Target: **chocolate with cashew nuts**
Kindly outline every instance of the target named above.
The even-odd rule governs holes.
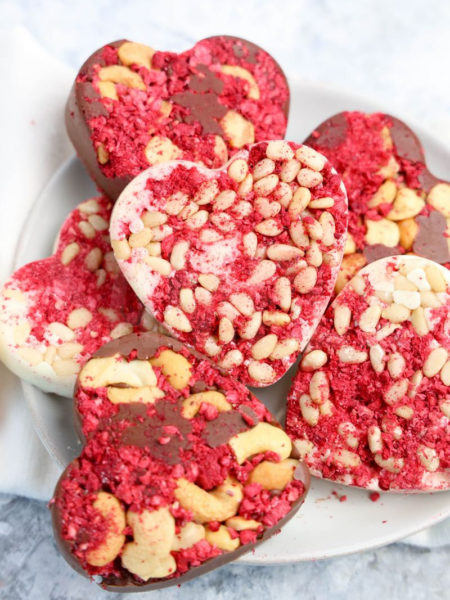
[[[246,40],[230,36],[216,36],[199,41],[192,49],[179,54],[154,50],[148,46],[125,40],[110,43],[93,53],[81,67],[68,100],[66,111],[67,130],[78,154],[99,187],[114,200],[130,180],[147,167],[165,160],[180,159],[197,161],[209,167],[221,167],[239,148],[256,141],[283,138],[286,129],[289,106],[289,88],[282,69],[265,50]]]
[[[450,273],[445,267],[417,256],[397,256],[376,261],[362,269],[344,288],[327,310],[304,355],[289,394],[286,427],[300,454],[305,459],[313,475],[341,483],[376,490],[409,492],[450,490],[450,402],[449,398],[450,380]]]
[[[291,441],[267,410],[245,387],[229,378],[209,361],[171,338],[152,333],[127,335],[102,347],[81,370],[76,389],[75,408],[80,433],[85,445],[80,456],[68,466],[58,482],[51,505],[56,540],[67,561],[79,572],[97,579],[104,588],[113,591],[142,591],[176,585],[235,559],[275,533],[301,506],[309,485],[308,470],[297,459]],[[218,419],[221,427],[213,426]]]
[[[428,168],[421,142],[413,131],[401,120],[386,114],[365,114],[357,112],[347,112],[334,115],[319,125],[308,137],[305,142],[327,156],[343,178],[349,198],[349,233],[341,270],[337,280],[336,292],[340,291],[348,280],[366,264],[383,257],[407,253],[414,253],[449,267],[450,263],[450,183],[433,175]]]

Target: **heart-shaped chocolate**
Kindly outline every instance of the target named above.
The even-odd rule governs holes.
[[[428,170],[424,153],[420,141],[411,129],[397,118],[384,114],[365,114],[357,112],[338,113],[324,122],[304,141],[328,157],[342,177],[348,193],[349,209],[349,233],[341,269],[336,285],[336,292],[340,291],[348,280],[364,265],[383,257],[411,252],[450,267],[450,183],[438,179]]]
[[[135,179],[124,191],[116,203],[111,220],[110,234],[116,258],[126,278],[149,311],[177,337],[210,357],[241,382],[257,386],[269,386],[284,374],[307,343],[330,299],[342,256],[347,220],[346,195],[341,180],[324,156],[305,146],[283,141],[260,142],[241,152],[222,168],[213,171],[189,162],[175,161],[150,168]]]
[[[66,121],[68,133],[81,159],[98,186],[114,200],[130,180],[150,165],[173,159],[183,159],[201,163],[211,168],[222,166],[239,148],[257,141],[283,138],[286,129],[289,104],[288,84],[281,68],[267,52],[248,41],[231,36],[216,36],[200,41],[191,49],[180,54],[156,51],[142,44],[123,40],[106,45],[92,54],[79,71],[67,104]]]
[[[427,259],[413,256],[399,256],[381,259],[365,267],[344,288],[327,310],[303,357],[289,395],[287,414],[287,430],[314,475],[349,485],[393,491],[434,491],[450,489],[450,318],[450,274],[447,269]]]
[[[158,324],[148,315],[119,270],[110,245],[108,231],[112,202],[104,196],[87,200],[72,211],[63,224],[56,242],[54,256],[30,263],[17,270],[5,284],[0,294],[0,359],[18,376],[47,391],[71,397],[77,373],[87,358],[107,341],[132,332],[158,328]]]
[[[127,335],[104,346],[81,369],[76,390],[75,407],[85,445],[79,458],[70,464],[59,480],[51,506],[56,539],[67,561],[78,571],[97,580],[104,588],[114,591],[141,591],[176,585],[231,561],[272,535],[300,509],[309,485],[307,468],[295,458],[291,441],[265,407],[241,384],[227,377],[207,360],[175,340],[153,333]]]

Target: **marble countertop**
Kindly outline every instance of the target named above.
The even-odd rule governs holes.
[[[20,24],[28,28],[41,44],[76,69],[92,50],[111,40],[126,37],[163,49],[180,50],[187,48],[196,40],[217,33],[227,33],[248,38],[269,50],[291,76],[340,87],[372,98],[395,113],[411,118],[439,135],[444,142],[450,144],[450,76],[447,63],[450,52],[450,3],[433,0],[359,0],[286,0],[281,4],[272,0],[222,1],[180,0],[176,1],[130,0],[123,2],[116,0],[80,0],[70,3],[54,0],[2,0],[0,7],[0,33]],[[183,586],[152,593],[152,598],[171,600],[201,596],[203,600],[229,600],[243,596],[248,600],[259,598],[302,598],[306,600],[377,599],[384,597],[392,599],[432,600],[450,598],[449,547],[431,550],[415,548],[404,544],[395,545],[351,556],[306,563],[265,567],[227,566]],[[103,592],[79,576],[68,567],[55,548],[48,511],[43,503],[0,495],[0,600],[77,600],[126,597]],[[150,594],[132,595],[143,599]]]
[[[397,544],[369,552],[315,562],[259,567],[229,565],[181,586],[148,593],[119,595],[102,591],[70,569],[55,548],[48,509],[41,503],[25,499],[0,497],[0,552],[2,567],[0,573],[0,600],[118,600],[125,598],[160,600],[184,600],[195,598],[206,600],[234,600],[241,597],[247,600],[287,600],[298,598],[305,600],[379,600],[383,598],[391,600],[444,600],[449,598],[450,574],[449,567],[450,549],[421,550],[409,546]]]

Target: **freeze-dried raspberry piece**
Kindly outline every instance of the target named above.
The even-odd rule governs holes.
[[[75,394],[75,408],[81,433],[86,442],[80,457],[71,463],[58,482],[51,505],[56,539],[67,561],[84,575],[97,576],[104,588],[116,591],[139,591],[176,585],[231,561],[272,535],[300,509],[309,485],[307,468],[294,457],[291,441],[265,407],[241,384],[227,377],[208,360],[174,340],[154,333],[129,335],[106,344],[86,363],[80,373]]]
[[[405,123],[394,117],[382,113],[366,114],[358,112],[347,112],[334,115],[318,126],[305,142],[326,156],[342,176],[348,193],[349,209],[349,230],[341,270],[336,283],[337,294],[360,268],[373,261],[383,257],[412,252],[450,268],[450,183],[437,178],[428,170],[422,146],[416,135]]]
[[[111,43],[96,51],[81,67],[68,100],[66,111],[66,124],[69,135],[80,157],[97,184],[114,200],[130,180],[150,165],[173,159],[183,159],[201,163],[209,167],[220,167],[239,149],[256,141],[283,138],[286,129],[289,104],[289,88],[282,69],[268,53],[251,42],[231,36],[215,36],[198,42],[193,48],[182,53],[160,52],[142,44],[123,40]]]
[[[366,267],[347,284],[326,312],[303,357],[289,395],[287,415],[287,430],[314,475],[342,483],[376,490],[399,491],[434,491],[450,489],[450,316],[450,273],[446,268],[423,258],[411,256],[399,256],[379,260]]]
[[[119,270],[110,245],[108,231],[112,202],[105,197],[87,199],[71,212],[63,224],[57,239],[54,256],[30,263],[17,270],[5,284],[0,293],[0,359],[18,376],[47,391],[71,397],[77,373],[87,358],[108,340],[133,332],[159,328],[158,324],[147,314]]]
[[[120,267],[136,293],[151,313],[177,337],[211,358],[241,382],[257,386],[269,386],[284,374],[309,340],[331,296],[342,256],[347,220],[346,194],[339,177],[324,156],[305,146],[282,140],[254,144],[249,150],[243,150],[222,168],[213,171],[183,160],[152,167],[137,177],[124,191],[115,206],[111,222],[112,245]]]

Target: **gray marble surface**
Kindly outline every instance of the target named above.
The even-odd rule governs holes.
[[[377,550],[356,555],[314,562],[278,566],[250,567],[235,565],[224,567],[182,586],[149,593],[120,595],[104,592],[71,570],[56,550],[52,535],[48,510],[40,502],[2,497],[0,501],[0,600],[92,600],[130,598],[149,598],[156,600],[184,600],[195,598],[206,600],[233,600],[239,598],[273,600],[297,598],[305,600],[378,600],[382,598],[394,600],[445,600],[449,598],[450,582],[449,549],[421,550],[396,544]]]
[[[53,0],[1,0],[0,5],[0,33],[20,24],[28,28],[42,45],[76,68],[92,50],[108,41],[124,37],[146,42],[159,49],[181,50],[190,46],[196,39],[218,33],[241,35],[258,43],[274,54],[289,74],[306,79],[338,86],[375,99],[395,112],[421,122],[450,144],[450,76],[448,65],[450,54],[450,3],[437,0],[359,0],[296,0],[280,2],[257,0],[226,2],[191,0],[168,1],[132,0],[79,0],[71,3]],[[449,548],[426,550],[396,544],[375,551],[312,563],[262,567],[228,566],[178,588],[152,593],[152,597],[168,600],[201,596],[205,600],[228,600],[236,598],[303,598],[307,600],[380,599],[450,599]],[[0,600],[79,600],[117,597],[101,591],[72,571],[58,554],[53,541],[48,510],[42,503],[0,495]]]

